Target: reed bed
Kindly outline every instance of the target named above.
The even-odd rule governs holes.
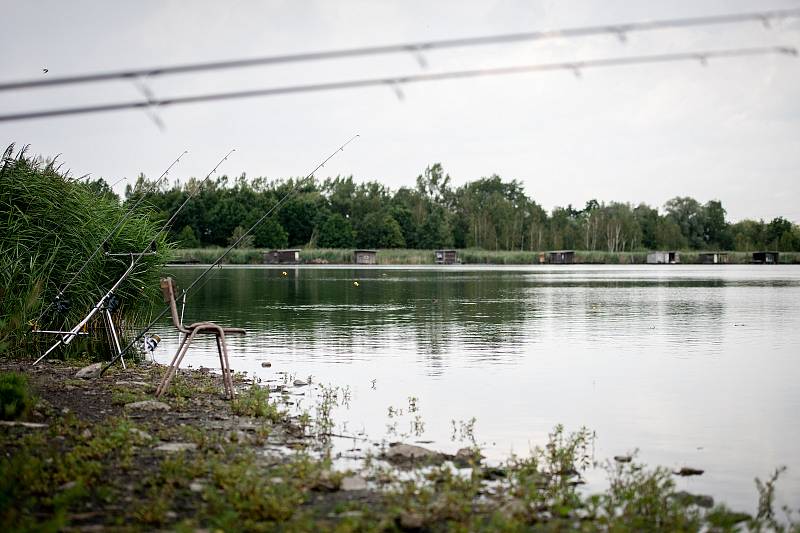
[[[35,328],[51,329],[70,328],[84,316],[127,268],[128,259],[108,257],[102,251],[91,256],[125,215],[126,209],[111,198],[98,196],[83,183],[70,177],[55,165],[27,155],[24,148],[14,153],[13,144],[5,150],[0,168],[0,347],[12,355],[33,355],[44,341],[52,341],[53,337],[46,338],[30,333]],[[158,234],[159,226],[147,209],[140,209],[128,216],[104,246],[111,253],[142,252],[156,235],[155,256],[141,258],[135,270],[117,292],[121,305],[116,319],[129,324],[146,316],[158,292],[158,276],[167,257],[168,245],[164,236]],[[83,271],[64,293],[70,308],[60,310],[53,303],[58,292],[83,267]]]

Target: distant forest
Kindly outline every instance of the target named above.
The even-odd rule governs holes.
[[[800,252],[800,227],[781,217],[768,221],[745,220],[731,224],[720,201],[699,202],[689,197],[673,197],[660,209],[644,204],[590,201],[583,207],[557,207],[549,213],[524,192],[522,184],[515,180],[505,181],[496,175],[454,187],[440,164],[433,164],[416,178],[416,186],[392,190],[377,181],[356,183],[351,176],[302,181],[295,179],[276,180],[221,177],[207,181],[174,221],[171,237],[182,247],[224,246],[233,242],[284,196],[290,195],[274,214],[241,242],[242,247],[407,248],[429,249],[447,247],[529,251],[559,249],[598,250],[617,252],[659,249],[748,251],[758,249]],[[134,185],[127,185],[125,203],[135,201],[142,195],[165,221],[199,184],[197,179],[153,191],[152,183],[141,174]],[[104,180],[89,183],[100,193],[114,195]]]

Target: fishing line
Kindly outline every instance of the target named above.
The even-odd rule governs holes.
[[[307,181],[311,177],[330,160],[340,152],[360,135],[356,134],[338,148],[301,180],[299,180],[281,200],[273,206],[231,245],[205,270],[187,287],[181,291],[181,295],[176,298],[176,301],[182,298],[203,279],[250,233],[268,217],[293,194],[299,189],[300,185]],[[103,375],[107,370],[127,353],[166,313],[171,307],[167,305],[121,352],[113,357],[101,370],[97,376]]]
[[[144,199],[147,193],[151,192],[157,188],[162,180],[167,176],[169,172],[180,160],[189,151],[185,151],[178,156],[157,179],[123,215],[123,216],[94,250],[79,269],[72,277],[58,292],[55,298],[41,313],[35,322],[38,323],[54,304],[62,298],[65,292],[80,275],[99,251],[102,250],[116,232],[141,203]]]
[[[404,84],[426,82],[563,70],[570,71],[579,76],[584,69],[590,69],[647,64],[658,64],[685,61],[698,61],[705,66],[710,59],[770,55],[798,55],[797,49],[788,46],[759,47],[713,50],[607,58],[549,63],[529,64],[421,74],[359,79],[226,92],[170,97],[146,101],[132,101],[22,112],[0,115],[0,122],[32,119],[147,108],[155,105],[161,107],[257,97],[319,92],[380,86],[396,89]]]
[[[800,9],[790,9],[696,17],[566,28],[495,35],[447,39],[365,47],[221,61],[93,73],[71,76],[53,77],[0,83],[0,91],[118,80],[126,80],[218,70],[301,62],[360,57],[396,53],[412,53],[419,57],[422,52],[430,50],[553,39],[576,38],[605,34],[614,35],[624,44],[628,33],[666,29],[728,24],[752,21],[761,22],[768,27],[771,20],[796,17],[800,16]]]

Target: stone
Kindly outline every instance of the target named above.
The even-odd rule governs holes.
[[[272,366],[270,362],[264,361],[266,362],[262,362],[261,365],[262,368],[267,368]]]
[[[703,508],[710,508],[714,506],[714,501],[713,497],[706,495],[691,494],[691,493],[684,491],[675,492],[672,497],[684,505],[696,505]]]
[[[115,381],[115,385],[119,386],[130,387],[149,387],[149,384],[143,381],[123,380]]]
[[[153,400],[147,400],[125,404],[124,408],[127,410],[142,411],[169,411],[170,407],[168,404],[161,402]]]
[[[47,424],[27,422],[17,421],[6,421],[0,420],[0,426],[14,426],[34,429],[35,428],[44,428],[48,427]]]
[[[202,492],[205,486],[201,481],[195,480],[190,483],[189,486],[190,491],[197,493],[198,493]]]
[[[309,385],[309,383],[305,381],[299,379],[295,379],[297,380],[294,380],[293,385],[296,387],[301,387]]]
[[[73,488],[78,485],[76,481],[70,481],[60,486],[58,490],[63,491],[65,491]]]
[[[195,443],[181,442],[167,442],[155,447],[156,451],[172,452],[191,451],[196,450],[197,446]]]
[[[88,379],[98,376],[103,364],[102,362],[98,362],[82,368],[75,374],[76,378]]]
[[[151,440],[152,436],[148,433],[142,430],[135,428],[133,428],[129,430],[131,434],[132,434],[143,440]]]
[[[632,460],[632,456],[628,455],[619,455],[613,457],[614,461],[621,463],[630,463]]]
[[[92,431],[87,428],[82,431],[81,436],[82,438],[87,440],[92,438]]]
[[[441,453],[419,446],[401,443],[393,443],[382,455],[382,457],[393,464],[402,466],[413,463],[440,464],[449,457]]]
[[[453,463],[460,468],[465,468],[470,466],[473,464],[480,464],[484,457],[477,448],[464,447],[458,450],[453,458]]]
[[[344,491],[352,491],[367,490],[367,480],[360,476],[356,475],[354,476],[347,476],[341,479],[340,489]]]
[[[399,525],[401,529],[408,530],[420,530],[424,525],[424,521],[422,516],[416,513],[410,512],[403,512],[399,518]]]
[[[678,470],[673,472],[675,475],[684,476],[693,476],[702,475],[704,472],[704,470],[687,467],[683,467]]]

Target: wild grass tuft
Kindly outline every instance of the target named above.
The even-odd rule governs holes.
[[[0,419],[5,420],[15,420],[24,416],[32,407],[34,402],[29,390],[26,376],[12,372],[0,373]]]

